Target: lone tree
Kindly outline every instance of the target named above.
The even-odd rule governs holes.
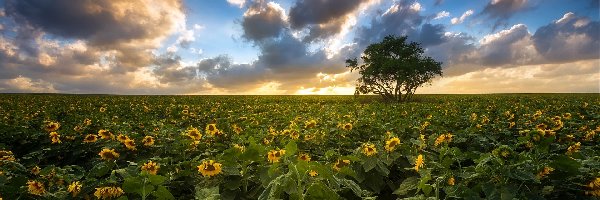
[[[380,95],[387,100],[399,102],[407,101],[411,99],[417,88],[426,83],[430,83],[431,79],[437,75],[442,75],[441,63],[434,60],[430,57],[423,55],[424,51],[416,42],[407,43],[407,36],[396,37],[391,35],[385,37],[382,42],[369,45],[365,50],[362,57],[363,64],[359,65],[357,58],[346,60],[346,67],[350,67],[351,71],[357,70],[361,76],[357,81],[355,94],[367,94],[372,93]]]

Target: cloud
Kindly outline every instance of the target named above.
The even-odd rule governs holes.
[[[444,0],[436,0],[435,4],[433,5],[437,5],[435,6],[440,5],[442,4]]]
[[[270,38],[277,37],[283,32],[285,27],[287,27],[287,22],[284,10],[278,5],[274,3],[266,3],[262,1],[258,1],[253,3],[244,14],[241,24],[244,32],[243,37],[249,40],[254,41],[261,41]]]
[[[361,2],[360,0],[331,0],[327,1],[317,0],[298,0],[291,8],[289,14],[291,27],[295,29],[302,28],[308,25],[313,24],[324,24],[333,21],[342,16],[344,16],[352,12],[360,6]]]
[[[418,31],[419,27],[425,19],[425,17],[420,15],[418,10],[410,9],[410,2],[400,1],[390,6],[383,14],[372,16],[371,23],[365,26],[357,27],[354,40],[359,46],[361,50],[370,44],[381,41],[386,35],[407,35],[409,39],[414,41],[414,38],[418,38]]]
[[[446,11],[440,11],[442,12],[438,12],[433,19],[441,19],[447,17],[451,16],[450,15],[450,13]]]
[[[465,19],[469,16],[470,16],[475,12],[472,10],[468,10],[459,17],[461,18],[456,18],[456,17],[451,19],[451,24],[459,24],[463,23]]]
[[[506,21],[516,13],[527,10],[533,8],[528,5],[528,0],[491,0],[484,8],[480,15],[486,16],[490,19],[495,20],[493,27],[493,31],[497,28],[502,25],[506,25]]]
[[[577,16],[573,13],[570,12],[565,14],[562,18],[538,29],[533,36],[533,41],[535,44],[536,49],[547,61],[560,62],[588,59],[597,59],[600,54],[600,22],[590,20],[589,18]]]
[[[246,2],[246,0],[228,0],[226,1],[232,5],[239,6],[237,7],[242,8]]]

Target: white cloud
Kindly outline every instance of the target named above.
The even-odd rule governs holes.
[[[441,19],[447,17],[449,17],[450,13],[446,11],[440,11],[442,12],[438,12],[434,18],[435,19]]]
[[[237,7],[242,8],[246,2],[246,0],[228,0],[226,1],[232,5],[239,6]]]
[[[463,23],[465,19],[469,16],[470,16],[475,12],[472,10],[467,10],[466,12],[462,14],[460,18],[456,18],[456,17],[451,19],[451,23],[454,24],[459,24]]]
[[[201,30],[205,28],[205,27],[199,24],[194,24],[194,29],[197,30]]]
[[[415,11],[421,11],[422,7],[420,3],[416,2],[415,2],[410,6],[410,10],[411,9]]]
[[[178,51],[178,48],[176,46],[172,45],[173,46],[170,46],[165,50],[169,53],[174,53]]]

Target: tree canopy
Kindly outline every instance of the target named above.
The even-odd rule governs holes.
[[[423,55],[424,51],[421,47],[419,43],[413,42],[407,43],[407,36],[402,36],[398,37],[391,35],[386,37],[379,43],[375,43],[368,46],[361,57],[363,62],[360,65],[357,58],[346,60],[346,66],[353,71],[358,70],[360,77],[357,81],[355,94],[369,94],[371,93],[380,95],[387,100],[399,102],[410,100],[418,87],[430,82],[436,75],[442,75],[441,62],[436,61],[430,57]]]

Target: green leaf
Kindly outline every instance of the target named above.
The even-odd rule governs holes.
[[[579,173],[579,169],[581,166],[581,164],[575,160],[567,156],[562,155],[555,158],[551,165],[554,169],[563,173],[566,173],[566,175],[575,175]]]
[[[289,142],[285,147],[286,152],[285,152],[287,156],[293,157],[297,151],[298,149],[297,144],[293,140]]]
[[[174,200],[175,198],[166,187],[162,186],[158,186],[158,188],[151,194],[156,197],[157,200]]]
[[[397,189],[392,193],[399,195],[406,195],[408,192],[416,189],[419,181],[418,178],[413,176],[414,177],[409,177],[404,180],[400,185],[398,189]]]
[[[363,161],[362,165],[365,172],[369,172],[370,171],[376,167],[378,162],[377,163],[377,159],[373,157],[368,157]]]
[[[140,179],[136,177],[131,177],[133,178],[126,178],[123,183],[122,185],[122,189],[127,193],[134,193],[141,194],[141,190],[143,186],[143,181]]]
[[[307,190],[307,194],[306,199],[309,200],[313,200],[311,199],[318,200],[336,200],[341,198],[337,193],[320,182],[316,182],[309,186]]]
[[[220,200],[219,187],[205,188],[204,188],[197,186],[195,190],[195,199],[198,200]]]
[[[151,184],[156,185],[160,185],[166,181],[166,177],[158,175],[148,174],[148,180],[149,180]]]

